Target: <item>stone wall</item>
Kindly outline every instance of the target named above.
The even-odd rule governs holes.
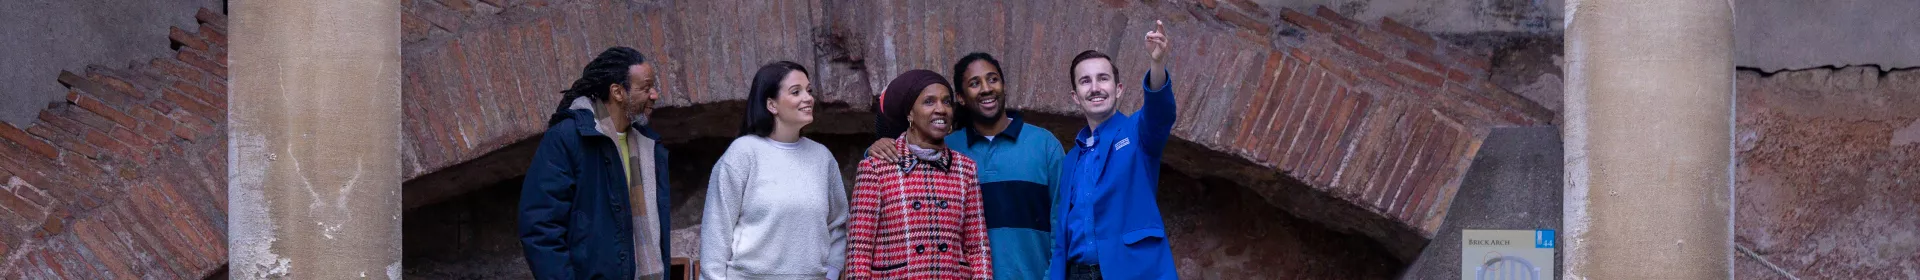
[[[1546,229],[1562,232],[1562,188],[1565,161],[1559,128],[1548,126],[1499,128],[1494,130],[1474,160],[1443,227],[1419,258],[1406,268],[1400,279],[1459,279],[1464,259],[1483,263],[1489,255],[1462,256],[1464,230],[1513,230]],[[1561,249],[1551,261],[1556,267],[1567,253]],[[1552,273],[1551,279],[1561,279],[1560,273]],[[1546,263],[1534,263],[1544,268]]]
[[[1738,72],[1737,158],[1735,244],[1803,279],[1909,279],[1920,277],[1920,215],[1920,167],[1920,70],[1910,68],[1883,72],[1874,66],[1830,67],[1764,73],[1749,69]],[[1777,279],[1779,275],[1745,252],[1736,257],[1736,277],[1744,279]]]
[[[191,29],[196,23],[193,15],[202,8],[218,12],[224,11],[224,0],[95,0],[91,1],[8,1],[5,9],[0,9],[0,37],[10,38],[0,42],[0,66],[0,85],[6,85],[0,92],[0,106],[0,121],[24,127],[32,124],[47,103],[62,102],[68,93],[62,85],[52,79],[63,70],[81,72],[91,65],[123,66],[130,61],[143,61],[156,57],[174,56],[175,51],[165,46],[173,26]]]

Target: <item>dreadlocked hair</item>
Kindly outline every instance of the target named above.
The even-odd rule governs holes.
[[[628,73],[631,66],[646,63],[643,55],[634,49],[622,46],[616,46],[603,51],[583,68],[580,78],[576,79],[568,89],[561,91],[563,95],[554,113],[558,115],[565,114],[573,100],[580,97],[585,97],[598,101],[607,101],[610,93],[608,85],[617,84],[624,86],[629,86]]]

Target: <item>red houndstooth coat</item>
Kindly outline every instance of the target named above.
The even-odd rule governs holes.
[[[847,279],[992,279],[991,258],[975,161],[949,149],[945,162],[915,160],[903,140],[896,142],[895,147],[904,158],[896,162],[870,157],[861,161],[850,208],[851,216],[848,230]]]

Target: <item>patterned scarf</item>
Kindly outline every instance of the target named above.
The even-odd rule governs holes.
[[[924,162],[937,169],[944,171],[950,171],[951,163],[951,159],[948,155],[950,154],[947,149],[930,149],[924,148],[911,144],[906,144],[907,148],[913,156],[899,162],[902,166],[902,173],[910,172],[917,163]]]

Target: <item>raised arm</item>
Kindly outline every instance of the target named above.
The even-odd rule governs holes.
[[[1165,85],[1167,81],[1166,75],[1155,76],[1154,74],[1164,72],[1164,59],[1168,56],[1170,51],[1168,42],[1165,35],[1164,23],[1156,19],[1156,25],[1155,30],[1150,31],[1146,34],[1145,39],[1149,51],[1150,61],[1147,80],[1145,85],[1147,90],[1156,89]]]
[[[1169,45],[1165,36],[1164,25],[1156,20],[1156,29],[1147,33],[1145,39],[1151,60],[1143,82],[1145,92],[1143,105],[1139,113],[1140,118],[1138,130],[1142,137],[1141,141],[1149,151],[1156,155],[1160,154],[1171,135],[1171,130],[1177,118],[1177,105],[1171,87],[1169,73],[1165,68],[1165,58],[1170,55]]]

